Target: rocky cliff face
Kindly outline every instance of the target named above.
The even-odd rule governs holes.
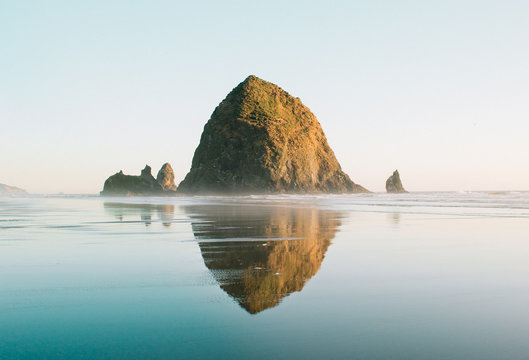
[[[100,195],[121,196],[131,196],[154,195],[160,195],[164,193],[162,186],[158,183],[151,173],[151,166],[146,165],[139,176],[126,175],[121,171],[111,176],[105,181],[103,190]]]
[[[157,181],[161,186],[164,191],[176,191],[177,189],[174,179],[175,178],[173,170],[170,164],[169,163],[165,163],[159,171],[157,175]]]
[[[393,174],[387,179],[386,184],[386,191],[389,193],[407,193],[402,184],[398,170],[395,170]]]
[[[185,193],[270,193],[285,192],[308,193],[338,193],[367,192],[365,188],[354,183],[342,170],[330,146],[317,119],[299,99],[293,97],[277,86],[254,76],[250,76],[231,91],[215,110],[204,128],[199,145],[195,152],[190,171],[179,186],[178,191]]]

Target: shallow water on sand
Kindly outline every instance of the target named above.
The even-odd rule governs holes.
[[[0,198],[0,359],[85,358],[217,358],[480,359],[526,359],[529,349],[529,193],[519,192],[419,193],[398,195],[378,194],[338,196],[291,196],[144,198],[52,197]]]

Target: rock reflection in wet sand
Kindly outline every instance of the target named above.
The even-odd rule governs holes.
[[[170,227],[171,223],[174,218],[175,206],[170,204],[152,204],[130,203],[106,202],[105,201],[104,206],[105,211],[113,216],[120,221],[127,221],[126,218],[136,219],[138,216],[145,225],[146,227],[152,224],[154,214],[161,221],[164,226]]]
[[[205,264],[218,282],[221,288],[238,302],[242,308],[253,314],[278,305],[282,299],[291,293],[302,290],[306,282],[316,274],[320,267],[326,252],[341,224],[339,212],[309,208],[238,205],[196,205],[184,207],[184,211],[191,217],[194,236],[198,241]]]

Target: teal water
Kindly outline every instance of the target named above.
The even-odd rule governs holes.
[[[0,359],[236,359],[325,358],[348,359],[527,359],[529,354],[529,193],[426,193],[389,196],[384,194],[341,196],[283,196],[228,198],[153,198],[39,197],[0,198]]]

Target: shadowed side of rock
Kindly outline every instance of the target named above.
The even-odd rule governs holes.
[[[151,174],[151,166],[146,165],[139,176],[126,175],[121,171],[111,176],[105,181],[103,191],[101,191],[101,195],[110,196],[133,196],[156,195],[161,195],[165,193],[162,187]]]
[[[398,170],[395,170],[391,176],[387,179],[386,184],[386,191],[389,193],[407,193],[402,184]]]
[[[187,193],[341,193],[368,192],[365,188],[354,183],[342,170],[330,146],[317,119],[299,98],[295,98],[277,86],[254,76],[250,76],[228,94],[215,110],[204,128],[199,145],[195,151],[190,171],[179,186],[178,192]]]

